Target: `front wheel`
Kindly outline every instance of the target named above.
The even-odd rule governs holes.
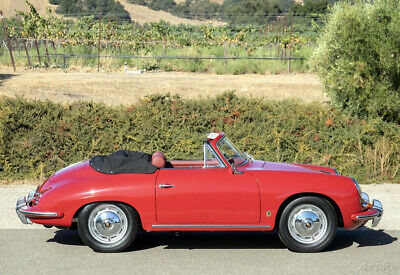
[[[122,251],[131,245],[135,238],[139,229],[139,221],[138,216],[132,208],[120,203],[95,203],[87,206],[80,212],[78,219],[78,230],[83,242],[97,252],[118,252]]]
[[[332,206],[327,200],[316,197],[302,197],[293,201],[287,205],[282,214],[279,224],[279,236],[283,243],[291,250],[304,253],[311,252],[317,252],[322,250],[328,246],[332,241],[335,235],[337,227],[337,219],[334,208]]]

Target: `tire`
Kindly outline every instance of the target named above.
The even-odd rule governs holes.
[[[78,228],[79,234],[82,240],[87,246],[91,247],[94,251],[110,253],[123,251],[130,246],[135,239],[139,230],[139,218],[137,213],[132,208],[120,203],[96,203],[85,206],[80,213],[78,219]]]
[[[296,199],[288,204],[284,210],[279,221],[278,233],[281,240],[289,249],[296,252],[305,253],[319,252],[327,247],[332,241],[335,235],[337,227],[337,217],[333,206],[326,200],[321,198],[308,196]]]

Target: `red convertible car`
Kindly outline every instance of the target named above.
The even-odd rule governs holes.
[[[291,250],[299,252],[317,252],[327,247],[333,239],[338,226],[351,230],[362,227],[368,220],[372,220],[372,226],[376,226],[382,217],[383,211],[381,203],[375,199],[371,204],[367,194],[362,192],[355,179],[339,175],[335,169],[311,165],[277,163],[255,160],[249,155],[238,150],[223,133],[210,133],[203,142],[203,160],[184,161],[180,160],[167,161],[161,152],[151,154],[127,151],[120,151],[108,156],[97,156],[92,159],[72,165],[57,172],[26,197],[21,197],[17,202],[16,211],[21,221],[26,224],[33,223],[42,224],[47,227],[78,228],[82,241],[96,251],[103,252],[117,252],[125,249],[133,243],[139,230],[152,231],[268,231],[276,229],[282,242]]]

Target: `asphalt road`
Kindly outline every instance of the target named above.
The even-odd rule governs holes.
[[[15,203],[18,198],[36,187],[29,185],[18,185],[0,186],[0,275],[5,274],[41,273],[48,274],[96,274],[100,273],[111,274],[217,274],[225,273],[234,274],[295,274],[314,273],[329,274],[365,274],[400,274],[400,208],[398,203],[400,199],[400,185],[382,184],[380,185],[366,185],[361,188],[372,196],[382,201],[385,213],[378,227],[373,229],[365,228],[354,231],[339,230],[333,243],[326,251],[314,254],[305,254],[293,253],[284,247],[275,232],[185,232],[177,236],[170,232],[140,234],[133,246],[126,252],[115,254],[100,254],[83,245],[76,231],[46,229],[39,225],[22,225],[15,212]]]
[[[177,236],[171,232],[153,233],[141,233],[134,244],[127,252],[112,254],[96,253],[82,244],[77,231],[52,229],[44,230],[30,229],[26,230],[16,229],[0,229],[0,274],[42,273],[49,274],[63,273],[68,274],[171,274],[219,274],[223,273],[244,274],[299,274],[310,273],[332,274],[363,273],[400,274],[400,247],[399,243],[400,231],[373,230],[365,228],[354,231],[339,230],[333,243],[326,251],[314,254],[303,254],[291,252],[283,246],[275,232],[184,232]]]

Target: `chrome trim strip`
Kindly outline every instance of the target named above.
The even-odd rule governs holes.
[[[184,224],[186,225],[152,225],[152,228],[271,228],[271,226],[267,225],[188,225]]]
[[[202,168],[228,168],[222,160],[218,153],[217,153],[213,147],[208,144],[203,144],[203,159],[204,163]],[[205,153],[206,155],[206,147],[208,147],[211,151],[218,159],[219,162],[222,167],[207,167],[206,164]]]
[[[57,217],[57,213],[51,212],[36,212],[24,210],[19,209],[19,213],[20,212],[25,215],[33,216],[44,217]]]
[[[380,213],[378,212],[374,214],[364,215],[360,215],[356,216],[356,219],[361,220],[368,220],[374,217],[376,217],[380,215]]]

